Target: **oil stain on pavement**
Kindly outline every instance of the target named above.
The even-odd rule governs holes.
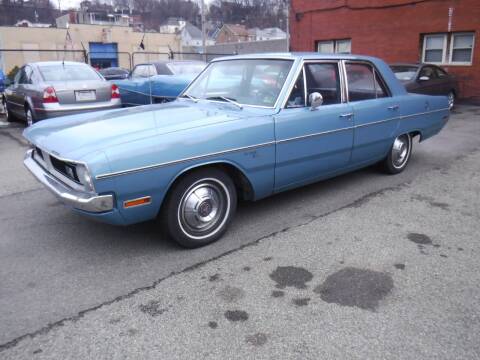
[[[245,337],[245,342],[251,345],[256,346],[262,346],[267,342],[268,338],[266,334],[262,333],[257,333],[253,335],[249,335]]]
[[[431,238],[424,234],[418,233],[409,233],[407,236],[408,239],[418,245],[430,245],[433,243],[432,242]]]
[[[151,301],[147,304],[143,304],[139,306],[140,311],[149,315],[153,317],[158,316],[162,314],[168,310],[165,308],[160,308],[160,303],[157,301]]]
[[[287,287],[294,287],[298,289],[304,289],[307,287],[306,283],[310,281],[314,277],[311,273],[305,269],[300,267],[288,266],[284,267],[280,266],[270,274],[270,278],[277,283],[276,286],[277,288],[284,289]]]
[[[375,311],[380,301],[386,297],[392,290],[394,286],[392,277],[385,273],[364,269],[360,269],[351,267],[347,267],[328,276],[325,281],[314,289],[315,293],[319,294],[322,300],[328,303],[334,303],[343,306],[357,307],[366,310]]]
[[[217,293],[220,298],[227,302],[234,302],[244,297],[246,293],[242,289],[230,286],[229,287],[228,285],[223,288]]]
[[[236,322],[240,321],[243,322],[249,319],[247,318],[249,317],[247,312],[240,310],[229,310],[224,313],[226,319],[232,322]]]
[[[310,298],[296,298],[292,300],[292,302],[293,304],[299,307],[303,306],[307,306],[310,300]]]

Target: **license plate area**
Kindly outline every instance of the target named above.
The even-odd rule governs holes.
[[[80,91],[75,91],[75,100],[78,102],[96,101],[96,94],[94,90],[82,90]]]

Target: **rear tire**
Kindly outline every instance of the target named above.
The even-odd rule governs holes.
[[[221,170],[213,168],[207,168],[195,171],[182,178],[174,185],[167,198],[162,214],[163,226],[165,226],[169,236],[183,247],[190,248],[195,248],[203,246],[218,240],[225,232],[236,211],[237,201],[237,195],[235,185],[229,176]]]
[[[384,159],[383,164],[384,171],[389,174],[397,174],[403,171],[406,167],[411,156],[413,142],[410,134],[404,134],[397,137],[394,141],[387,157]]]
[[[34,117],[33,113],[28,105],[25,108],[25,118],[26,126],[29,127],[35,123],[36,121]]]

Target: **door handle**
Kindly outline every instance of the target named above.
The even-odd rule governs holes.
[[[340,118],[349,118],[353,117],[354,114],[352,113],[347,113],[339,115]]]
[[[397,104],[395,105],[390,106],[389,105],[388,110],[390,110],[394,111],[399,109],[399,105]]]

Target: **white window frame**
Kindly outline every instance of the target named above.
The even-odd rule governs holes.
[[[425,58],[426,53],[427,49],[426,50],[427,39],[433,37],[443,37],[442,58],[443,59],[439,62],[434,62],[428,61],[428,63],[433,64],[442,65],[440,64],[445,64],[446,60],[447,44],[448,34],[446,33],[440,33],[436,34],[425,34],[423,37],[422,58],[422,62],[427,62]]]
[[[319,52],[319,46],[322,42],[322,44],[327,44],[327,43],[332,45],[333,50],[332,54],[338,54],[338,43],[340,42],[344,42],[348,41],[350,44],[350,53],[348,54],[351,54],[352,40],[351,38],[342,38],[344,39],[325,40],[318,40],[317,43],[316,47],[316,51]]]
[[[460,32],[451,34],[450,43],[449,64],[459,65],[472,65],[473,59],[473,55],[475,44],[475,33],[473,32]],[[466,62],[458,61],[453,61],[453,54],[455,37],[457,36],[461,36],[463,35],[471,35],[472,37],[472,43],[470,60]],[[467,49],[465,48],[459,48],[462,49]]]

